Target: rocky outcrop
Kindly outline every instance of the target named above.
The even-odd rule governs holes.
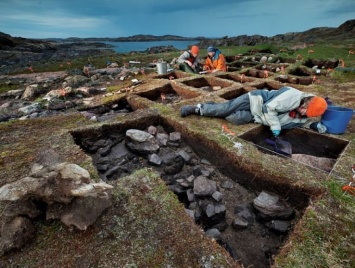
[[[75,164],[62,162],[60,158],[54,151],[49,149],[39,155],[36,164],[34,162],[30,175],[14,182],[3,185],[0,189],[0,201],[7,203],[3,213],[3,219],[1,231],[0,246],[0,252],[5,253],[13,249],[19,249],[32,240],[35,236],[35,225],[33,222],[39,217],[43,217],[47,220],[60,220],[69,227],[75,227],[80,230],[86,230],[88,226],[92,225],[102,213],[106,209],[111,205],[111,196],[109,192],[113,187],[103,182],[96,183],[91,180],[90,175],[86,170]]]
[[[260,44],[272,44],[297,43],[311,43],[319,41],[323,42],[328,40],[331,41],[337,40],[341,41],[352,40],[355,38],[355,20],[349,20],[344,23],[337,28],[325,27],[321,27],[315,28],[302,32],[292,32],[283,34],[279,34],[271,37],[269,37],[258,35],[254,35],[250,36],[246,35],[242,35],[234,37],[224,37],[216,39],[210,39],[202,40],[199,45],[200,47],[205,48],[210,45],[219,46],[252,46]]]
[[[216,47],[227,46],[253,46],[257,44],[260,44],[269,43],[270,41],[268,37],[259,35],[254,35],[250,36],[246,35],[240,35],[242,36],[230,37],[224,37],[219,39],[215,39],[211,40],[211,39],[206,40],[202,40],[199,44],[200,48],[205,48],[211,45],[218,46]]]

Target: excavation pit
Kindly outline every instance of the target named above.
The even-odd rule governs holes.
[[[79,109],[80,112],[85,116],[89,118],[93,118],[95,117],[97,121],[104,121],[116,116],[120,115],[124,115],[129,113],[133,111],[132,107],[130,105],[125,98],[121,98],[123,99],[116,100],[107,104],[98,106],[92,107],[88,109]]]
[[[286,156],[276,151],[274,146],[267,143],[266,139],[274,140],[269,128],[264,126],[259,126],[239,136],[241,138],[255,144],[262,152],[269,154],[276,154],[282,157],[289,157],[305,165],[327,172],[331,171],[337,160],[346,148],[349,143],[348,141],[320,134],[310,130],[306,130],[299,128],[288,130],[282,130],[280,139],[289,142],[292,147],[292,155]]]
[[[236,98],[246,93],[248,93],[248,91],[243,88],[240,88],[236,89],[230,90],[222,94],[220,94],[220,97],[225,98],[223,99],[230,100]]]
[[[297,68],[290,70],[289,69],[289,74],[299,76],[310,76],[311,74],[307,69],[298,67]]]
[[[304,77],[298,77],[298,83],[301,85],[309,85],[313,83],[314,82],[314,78],[312,77],[308,77],[302,76]]]
[[[286,241],[293,227],[300,219],[307,205],[312,194],[311,190],[300,191],[287,183],[287,178],[282,182],[267,178],[256,170],[254,175],[236,165],[235,155],[226,153],[218,144],[200,135],[190,133],[185,127],[158,116],[151,116],[116,124],[104,125],[99,129],[88,129],[72,132],[75,141],[92,159],[102,179],[107,180],[117,180],[138,170],[147,167],[156,171],[165,182],[168,188],[173,191],[195,221],[205,230],[207,235],[214,237],[231,255],[236,261],[240,262],[246,267],[268,267],[272,266],[272,260]],[[133,131],[149,133],[158,140],[159,148],[153,152],[146,148],[132,145],[132,139],[125,135]],[[285,210],[275,218],[257,208],[256,200],[264,199],[267,195],[284,206]],[[216,189],[208,193],[201,193],[207,184]]]
[[[266,73],[264,71],[256,69],[251,69],[245,72],[243,72],[244,75],[248,77],[261,78],[266,78],[270,76],[270,72]]]
[[[208,77],[204,77],[198,78],[192,80],[184,81],[182,83],[188,86],[203,90],[209,92],[219,90],[223,88],[227,88],[233,85],[233,82],[228,81],[215,77],[210,77],[212,76]]]
[[[239,83],[245,83],[254,81],[255,80],[250,78],[243,76],[245,75],[233,74],[222,74],[224,75],[219,75],[215,76],[223,79],[231,80]]]
[[[228,68],[235,68],[239,69],[253,67],[257,66],[261,63],[257,62],[246,61],[236,60],[238,61],[234,61],[227,64],[228,66]]]
[[[181,98],[170,84],[168,84],[162,87],[156,88],[153,90],[149,90],[144,92],[138,93],[136,94],[142,97],[146,98],[152,101],[165,104],[169,104],[180,101],[182,99]]]
[[[153,77],[156,79],[167,79],[171,80],[183,78],[191,76],[191,75],[188,74],[183,72],[176,72],[175,71],[165,74],[157,75]]]
[[[263,82],[259,83],[259,81],[255,81],[257,82],[252,84],[256,89],[261,89],[274,90],[278,90],[280,88],[280,84],[279,83],[271,82]]]

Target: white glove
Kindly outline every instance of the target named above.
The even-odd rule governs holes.
[[[317,129],[319,133],[325,133],[327,131],[327,127],[322,124],[319,122],[317,125]]]

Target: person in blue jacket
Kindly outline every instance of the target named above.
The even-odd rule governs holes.
[[[282,129],[289,129],[297,127],[304,127],[314,129],[321,133],[326,133],[326,127],[319,122],[312,122],[309,118],[321,116],[327,108],[327,103],[325,99],[312,94],[303,92],[291,87],[286,86],[276,90],[259,89],[251,91],[236,98],[222,103],[200,103],[196,105],[186,105],[181,108],[181,118],[193,114],[204,116],[223,118],[232,123],[237,125],[255,122],[260,123],[269,127],[275,137],[279,136]]]

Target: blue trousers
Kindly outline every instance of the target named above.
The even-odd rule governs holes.
[[[200,105],[200,113],[202,116],[213,117],[224,118],[233,124],[238,125],[243,124],[250,123],[254,121],[253,117],[250,111],[250,100],[248,94],[244,94],[236,98],[222,103],[204,103]]]

